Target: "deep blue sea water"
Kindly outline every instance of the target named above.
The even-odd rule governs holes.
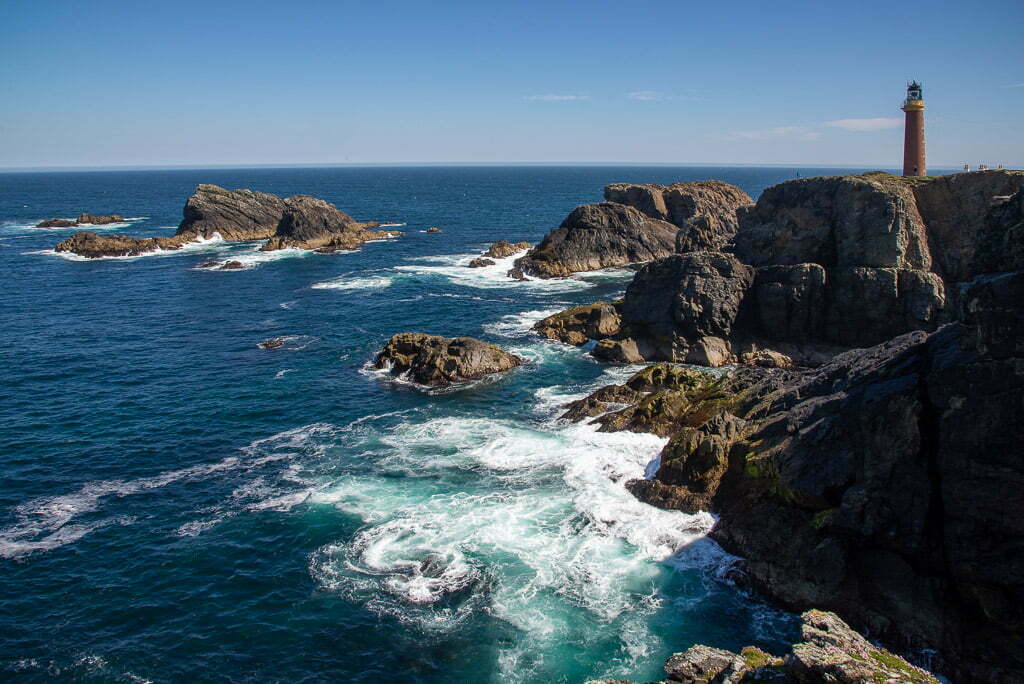
[[[733,649],[750,642],[775,649],[795,634],[792,617],[743,596],[720,576],[729,559],[703,536],[713,519],[657,510],[633,500],[621,483],[642,474],[663,443],[650,435],[604,434],[555,420],[563,403],[637,369],[598,365],[583,352],[530,335],[531,322],[566,306],[619,296],[632,274],[621,268],[559,281],[518,283],[502,276],[508,265],[469,270],[462,264],[496,239],[537,241],[577,204],[596,201],[608,181],[667,183],[715,177],[738,185],[755,197],[767,186],[796,176],[796,168],[642,167],[408,167],[0,173],[0,263],[4,274],[0,472],[0,679],[108,681],[246,681],[579,682],[598,675],[656,679],[666,655],[699,642]],[[133,220],[101,231],[146,236],[173,234],[185,200],[198,183],[322,197],[360,219],[403,222],[404,236],[343,254],[259,253],[257,244],[212,243],[139,258],[75,260],[53,254],[52,246],[75,231],[31,228],[41,219],[116,212]],[[500,378],[448,392],[428,393],[368,371],[366,365],[390,334],[407,330],[482,337],[525,355],[532,364]],[[248,265],[241,271],[198,270],[200,262],[231,257]],[[287,335],[285,348],[264,351],[259,341]]]

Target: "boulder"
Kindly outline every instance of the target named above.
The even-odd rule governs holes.
[[[427,233],[438,233],[442,232],[440,228],[432,226],[433,227],[429,227],[424,231]]]
[[[506,371],[523,364],[524,360],[503,350],[497,346],[470,337],[448,338],[418,333],[399,333],[392,337],[375,359],[375,367],[389,370],[392,375],[405,375],[418,384],[434,386],[477,379],[490,374]]]
[[[516,277],[531,276],[541,278],[565,277],[574,273],[649,261],[674,253],[677,227],[666,222],[650,218],[634,208],[610,202],[578,206],[563,222],[559,228],[551,232],[535,247],[524,256],[516,260],[510,275]]]
[[[739,682],[746,668],[743,658],[734,652],[701,645],[695,645],[686,651],[672,655],[665,664],[664,669],[669,681],[690,684],[702,684],[710,682]]]
[[[517,253],[528,250],[532,245],[527,242],[510,243],[503,240],[495,242],[484,252],[484,256],[494,259],[506,258],[512,256]]]
[[[218,234],[226,241],[267,239],[274,235],[285,210],[284,201],[275,195],[243,189],[229,190],[210,184],[201,184],[187,201],[183,210],[183,218],[177,231],[178,235],[200,236],[207,240]]]
[[[593,304],[573,307],[543,319],[534,324],[532,329],[548,339],[558,340],[579,347],[592,339],[601,339],[617,334],[620,329],[621,319],[619,311],[619,303],[598,302]]]
[[[479,268],[484,267],[491,266],[495,265],[495,261],[491,259],[482,257],[478,257],[471,260],[468,264],[468,268]]]
[[[267,350],[277,349],[282,347],[286,344],[286,340],[283,338],[277,337],[275,338],[270,338],[259,343],[257,346],[262,349]]]

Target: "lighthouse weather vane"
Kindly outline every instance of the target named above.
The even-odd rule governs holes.
[[[925,154],[924,111],[925,105],[923,97],[921,84],[913,80],[907,87],[907,96],[901,108],[905,115],[905,127],[903,176],[927,176]]]

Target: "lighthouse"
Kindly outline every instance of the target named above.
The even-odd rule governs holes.
[[[905,126],[903,176],[926,176],[924,117],[925,104],[923,99],[921,83],[914,81],[907,86],[907,96],[901,108],[905,115]]]

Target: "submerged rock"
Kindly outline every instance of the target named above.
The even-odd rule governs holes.
[[[286,344],[287,340],[283,338],[277,337],[265,340],[257,344],[257,346],[262,349],[269,350],[280,348]]]
[[[443,231],[439,228],[435,226],[430,226],[432,227],[428,227],[425,231],[427,233],[439,233]]]
[[[549,234],[524,256],[516,260],[510,275],[515,278],[530,276],[541,278],[565,277],[574,273],[649,261],[674,253],[677,227],[664,221],[650,218],[634,208],[610,202],[578,206],[563,222],[560,227]]]
[[[375,367],[389,370],[392,375],[408,374],[409,378],[418,384],[435,386],[476,379],[491,374],[506,371],[523,364],[524,360],[503,350],[499,347],[471,337],[450,338],[410,332],[395,334],[375,358]]]

